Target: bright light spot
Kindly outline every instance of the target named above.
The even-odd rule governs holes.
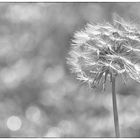
[[[60,91],[59,92],[59,88],[57,91],[53,90],[49,90],[41,93],[41,99],[40,97],[41,101],[40,99],[41,104],[46,105],[57,105],[57,107],[62,105],[60,104],[63,102],[63,98],[64,94]]]
[[[31,33],[23,33],[23,34],[15,36],[14,37],[14,47],[12,48],[16,48],[15,49],[18,53],[22,53],[27,51],[31,51],[32,50],[34,46],[33,43],[35,39],[34,40],[34,35]],[[18,37],[18,42],[17,40]]]
[[[8,129],[10,129],[12,131],[18,131],[21,127],[22,123],[20,118],[17,116],[13,116],[9,117],[7,121],[7,125]]]
[[[51,128],[50,128],[45,136],[46,137],[61,137],[61,130],[57,127],[53,127]]]
[[[60,122],[59,125],[59,126],[62,130],[64,134],[74,134],[76,131],[76,127],[74,123],[70,121],[64,120]]]
[[[39,6],[33,5],[26,5],[22,4],[24,5],[16,4],[18,5],[11,5],[8,10],[5,17],[9,19],[13,22],[27,22],[31,23],[35,21],[36,20],[40,20],[42,16]]]
[[[26,118],[31,121],[35,123],[39,122],[41,117],[41,112],[39,108],[35,106],[30,106],[26,111]]]
[[[8,56],[13,52],[12,49],[12,45],[8,36],[7,35],[7,39],[6,37],[2,37],[0,40],[0,56],[4,57]]]
[[[76,90],[77,86],[77,84],[73,82],[67,80],[67,81],[64,82],[64,84],[62,84],[62,91],[65,92],[74,92],[72,91]]]
[[[15,65],[9,68],[6,68],[1,71],[0,75],[5,85],[9,87],[14,87],[18,86],[18,85],[22,79],[23,80],[30,72],[30,67],[27,63],[22,60],[19,60]]]
[[[135,123],[134,122],[140,119],[140,118],[137,112],[131,111],[129,113],[129,111],[125,113],[120,116],[120,125],[125,125],[126,127],[133,126],[131,125]]]
[[[57,66],[53,68],[49,68],[46,70],[45,77],[45,81],[50,84],[52,84],[56,83],[63,78],[64,74],[64,72],[63,67],[59,66]]]

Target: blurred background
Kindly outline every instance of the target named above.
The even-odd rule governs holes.
[[[103,22],[105,21],[112,22],[112,15],[114,12],[126,19],[136,22],[139,26],[140,20],[140,3],[0,3],[0,137],[114,137],[114,127],[112,107],[112,99],[109,81],[105,93],[99,89],[89,89],[86,84],[82,84],[76,80],[75,75],[71,74],[69,67],[66,63],[66,59],[74,32],[81,29],[89,22]],[[127,85],[125,86],[119,77],[117,80],[117,91],[118,107],[121,135],[123,137],[140,137],[140,85],[129,79],[127,81]]]

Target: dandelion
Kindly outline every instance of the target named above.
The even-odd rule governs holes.
[[[117,107],[116,99],[115,86],[115,80],[117,76],[121,76],[125,84],[127,76],[140,83],[140,68],[138,64],[140,57],[140,32],[135,24],[130,23],[126,21],[122,18],[115,14],[114,13],[113,20],[113,24],[108,23],[92,24],[87,24],[84,30],[75,33],[73,43],[67,59],[67,62],[71,67],[72,72],[76,74],[78,79],[86,83],[91,87],[97,87],[101,85],[105,91],[105,83],[109,78],[112,85],[112,97],[113,103],[114,121],[116,137],[120,137],[119,126]]]

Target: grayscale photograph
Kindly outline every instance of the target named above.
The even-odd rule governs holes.
[[[140,138],[140,2],[21,2],[0,2],[0,138],[63,138]]]

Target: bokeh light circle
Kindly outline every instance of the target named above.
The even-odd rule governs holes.
[[[12,131],[17,131],[21,128],[22,124],[22,123],[21,119],[17,116],[10,116],[7,120],[6,124],[7,122],[7,128],[11,130]]]

